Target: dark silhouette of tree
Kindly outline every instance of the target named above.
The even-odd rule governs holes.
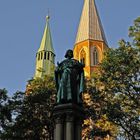
[[[53,123],[51,115],[54,103],[55,103],[55,96],[56,92],[55,90],[54,81],[52,77],[45,77],[42,79],[39,78],[34,80],[29,81],[30,86],[30,90],[26,91],[26,94],[21,92],[17,92],[13,97],[11,101],[11,105],[13,116],[15,119],[13,117],[13,124],[9,125],[6,129],[4,134],[3,135],[3,139],[7,139],[9,138],[14,140],[16,139],[25,140],[50,140],[52,139],[53,131]]]

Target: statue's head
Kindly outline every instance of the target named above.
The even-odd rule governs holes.
[[[65,58],[69,58],[69,59],[73,58],[73,51],[69,49],[69,50],[66,51]]]

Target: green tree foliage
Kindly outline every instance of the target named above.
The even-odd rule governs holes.
[[[119,48],[115,49],[108,49],[105,54],[103,60],[101,64],[98,72],[93,74],[93,78],[86,81],[87,87],[86,92],[84,95],[84,103],[86,110],[87,119],[84,121],[83,130],[83,139],[89,138],[93,139],[96,135],[104,138],[108,135],[115,138],[119,133],[128,140],[131,139],[135,140],[138,134],[140,134],[140,18],[138,18],[134,21],[134,25],[130,27],[129,31],[129,35],[132,39],[132,43],[121,40],[119,43]]]
[[[97,89],[94,79],[87,79],[86,82],[86,92],[85,92],[83,97],[85,110],[86,112],[86,119],[84,120],[83,127],[83,140],[88,139],[93,139],[97,137],[106,138],[109,136],[115,139],[118,133],[118,128],[113,122],[109,121],[105,112],[103,111],[105,106],[106,105],[104,101],[105,95],[103,94],[98,90]]]
[[[5,129],[8,124],[11,120],[11,111],[8,105],[9,103],[9,99],[7,95],[7,91],[4,89],[0,89],[0,137],[2,133]]]
[[[130,36],[133,40],[133,44],[134,46],[138,46],[140,50],[140,17],[139,17],[135,20],[134,21],[134,25],[132,26],[130,26],[129,31],[129,38]]]
[[[121,133],[127,140],[131,139],[136,140],[136,136],[140,133],[140,18],[138,18],[134,21],[134,25],[130,27],[129,31],[129,35],[132,39],[132,43],[121,40],[119,43],[119,48],[115,49],[108,49],[104,55],[104,59],[100,65],[98,73],[94,74],[92,79],[86,81],[86,91],[83,96],[84,101],[84,105],[86,113],[86,119],[83,125],[83,140],[91,138],[92,140],[96,136],[100,136],[104,138],[108,135],[115,138],[120,131]],[[6,140],[7,139],[13,140],[17,139],[22,140],[51,140],[53,136],[53,123],[51,115],[53,107],[55,103],[56,97],[55,83],[53,78],[44,76],[44,79],[39,78],[33,79],[29,81],[25,93],[21,92],[16,92],[10,100],[7,95],[7,91],[4,89],[0,89],[0,139]]]
[[[53,106],[55,102],[55,95],[56,93],[54,85],[54,81],[52,77],[44,77],[44,79],[40,79],[40,78],[34,80],[30,80],[27,87],[26,95],[25,97],[25,93],[19,92],[17,92],[14,96],[11,101],[11,107],[13,110],[13,124],[9,125],[3,135],[3,139],[7,139],[9,138],[14,140],[16,139],[25,140],[36,140],[34,139],[41,140],[51,140],[52,138],[53,126],[53,122],[51,116]]]
[[[119,43],[120,47],[116,49],[110,49],[105,53],[105,57],[103,61],[100,66],[100,70],[98,74],[95,78],[96,85],[101,95],[103,95],[104,108],[102,110],[107,116],[108,120],[121,127],[121,130],[123,130],[125,135],[129,138],[136,139],[136,135],[140,133],[140,51],[139,47],[140,31],[140,18],[139,18],[134,21],[134,26],[130,26],[130,32],[129,36],[133,38],[133,43],[127,42],[123,40],[122,39]]]

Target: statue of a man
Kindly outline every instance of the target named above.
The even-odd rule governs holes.
[[[73,52],[72,50],[68,50],[65,55],[65,57],[66,59],[60,63],[58,65],[55,71],[55,75],[57,91],[57,103],[63,104],[64,103],[73,103],[78,104],[82,102],[82,94],[84,90],[84,73],[83,69],[84,65],[78,61],[74,59],[73,58]]]

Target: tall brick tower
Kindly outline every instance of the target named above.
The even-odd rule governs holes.
[[[84,4],[79,25],[75,43],[74,48],[74,58],[80,61],[85,64],[85,69],[84,67],[85,75],[85,76],[90,78],[93,72],[97,69],[98,65],[101,61],[103,58],[103,53],[108,46],[107,42],[103,29],[99,15],[96,7],[95,0],[84,0]]]

